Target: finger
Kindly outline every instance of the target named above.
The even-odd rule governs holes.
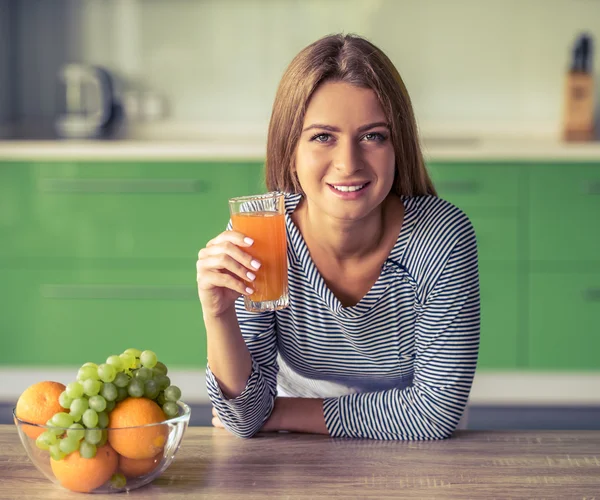
[[[212,407],[212,414],[214,417],[218,417],[217,411],[215,407]]]
[[[207,271],[227,271],[240,279],[250,282],[254,281],[256,278],[256,269],[249,269],[239,262],[238,260],[227,253],[217,253],[198,262],[197,269],[197,275]]]
[[[236,277],[220,272],[216,272],[208,272],[198,273],[197,276],[198,288],[201,290],[209,290],[213,288],[226,288],[244,295],[251,295],[254,291],[251,287],[247,286],[245,282],[241,281]]]
[[[222,423],[218,417],[214,417],[212,420],[212,425],[217,428],[224,428],[223,424]]]
[[[197,263],[197,270],[202,264],[202,263],[211,257],[223,255],[228,255],[237,262],[253,272],[257,270],[261,267],[261,263],[234,243],[226,241],[219,244],[200,250]]]
[[[207,243],[206,247],[214,246],[223,242],[230,242],[239,246],[244,247],[248,247],[253,244],[253,240],[241,233],[236,231],[226,231],[221,233]]]

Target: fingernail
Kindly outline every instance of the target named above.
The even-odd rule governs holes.
[[[256,275],[255,274],[251,272],[247,272],[247,276],[250,281],[253,281],[256,277]]]
[[[244,240],[244,242],[248,244],[248,245],[252,245],[254,242],[254,240],[248,237],[245,237]]]
[[[254,260],[251,261],[251,266],[256,269],[258,270],[261,266],[261,265],[258,261]]]
[[[254,293],[254,290],[252,288],[248,287],[246,288],[246,292],[250,295]]]

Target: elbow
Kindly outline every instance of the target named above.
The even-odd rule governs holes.
[[[232,434],[237,437],[243,439],[249,439],[255,436],[261,429],[262,425],[258,425],[250,423],[238,422],[226,424],[224,422],[224,427]]]

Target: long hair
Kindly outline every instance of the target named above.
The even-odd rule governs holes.
[[[327,81],[343,82],[360,87],[372,89],[376,94],[388,120],[395,157],[395,178],[392,190],[395,194],[411,196],[437,194],[426,169],[420,147],[415,117],[407,90],[395,66],[381,50],[364,38],[354,35],[335,34],[320,39],[303,49],[292,61],[285,71],[276,93],[268,131],[266,165],[266,183],[268,190],[295,193],[302,192],[294,170],[295,153],[300,136],[308,103],[318,86]]]

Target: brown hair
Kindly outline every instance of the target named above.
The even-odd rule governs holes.
[[[306,109],[312,95],[319,85],[326,81],[339,81],[370,89],[376,93],[390,126],[391,138],[395,153],[396,173],[392,191],[398,195],[436,195],[436,191],[425,167],[419,143],[416,123],[409,95],[397,70],[389,59],[380,49],[364,38],[354,35],[337,34],[324,37],[303,49],[292,61],[283,75],[275,97],[268,133],[266,163],[266,183],[269,191],[302,192],[294,171],[295,152],[302,128]]]

